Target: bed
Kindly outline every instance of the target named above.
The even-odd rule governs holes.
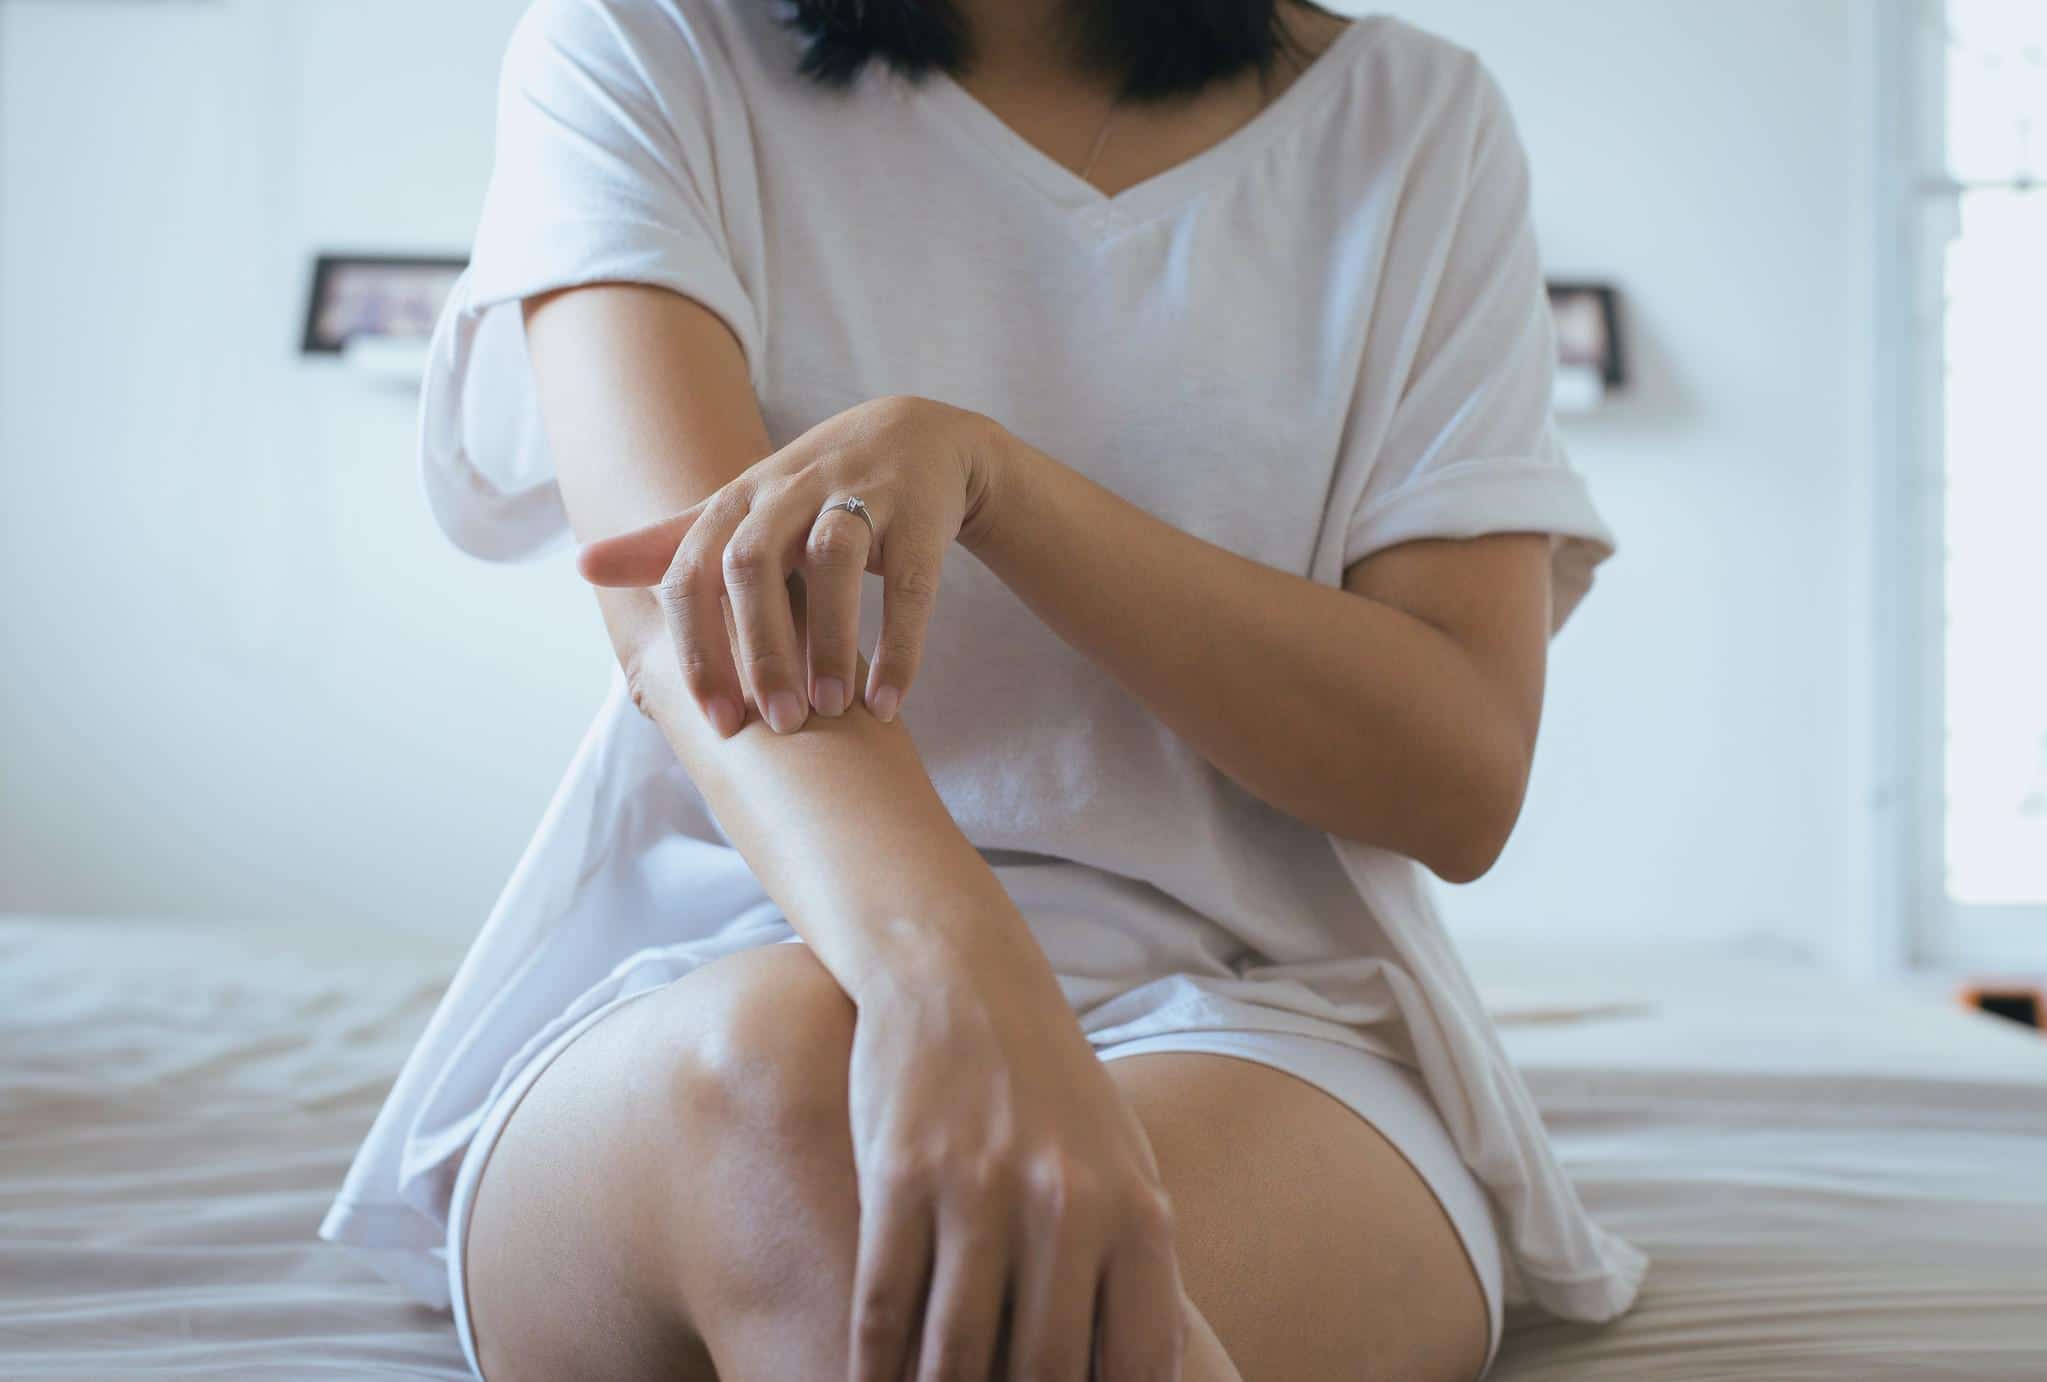
[[[1468,946],[1474,969],[1590,1207],[1655,1258],[1640,1306],[1617,1326],[1581,1329],[1516,1312],[1494,1378],[1507,1382],[1600,1379],[2047,1380],[2047,1041],[1906,991],[1855,987],[1749,957],[1706,951],[1585,952],[1522,944]],[[457,953],[443,945],[364,934],[288,946],[252,928],[16,919],[0,921],[0,1377],[18,1379],[464,1377],[445,1318],[417,1308],[311,1232]]]

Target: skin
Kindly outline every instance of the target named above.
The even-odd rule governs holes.
[[[697,304],[657,288],[598,284],[527,303],[529,348],[568,513],[588,547],[583,560],[632,690],[805,944],[723,959],[601,1022],[536,1083],[485,1168],[468,1243],[472,1316],[487,1376],[913,1379],[1461,1379],[1475,1375],[1487,1342],[1484,1300],[1453,1230],[1425,1184],[1364,1119],[1291,1075],[1236,1059],[1178,1052],[1103,1064],[1086,1043],[1022,917],[946,811],[882,688],[913,689],[921,638],[953,542],[968,546],[1038,614],[1246,790],[1322,828],[1413,855],[1449,878],[1483,873],[1518,815],[1539,716],[1550,617],[1545,537],[1406,544],[1358,563],[1338,590],[1259,566],[1156,521],[984,417],[915,397],[871,400],[772,452],[736,340]],[[1034,36],[1029,4],[965,6],[987,45],[968,86],[1026,137],[1078,164],[1106,103]],[[1254,77],[1120,123],[1095,177],[1111,193],[1185,159],[1251,118],[1265,98]],[[884,576],[886,627],[871,668],[855,647],[859,572]],[[845,513],[813,521],[827,496],[867,498],[878,530]]]

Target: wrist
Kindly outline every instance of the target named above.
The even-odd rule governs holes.
[[[865,929],[864,963],[846,986],[849,997],[861,1011],[906,1011],[936,1003],[941,1006],[986,1000],[998,994],[1012,999],[1038,999],[1066,1006],[1054,973],[1020,913],[997,884],[994,899],[974,897],[902,907]]]
[[[973,436],[967,447],[967,501],[958,543],[977,556],[991,545],[1005,513],[1013,508],[1023,472],[1028,463],[1029,449],[1009,430],[985,415],[973,414]]]

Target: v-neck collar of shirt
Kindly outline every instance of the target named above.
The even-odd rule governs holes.
[[[1384,25],[1370,16],[1354,19],[1276,99],[1219,142],[1115,194],[1106,193],[1030,142],[944,71],[932,70],[919,82],[902,87],[909,101],[924,107],[935,123],[997,158],[1079,226],[1103,234],[1146,221],[1175,208],[1223,178],[1307,114],[1308,109],[1339,84],[1358,54],[1382,33]]]

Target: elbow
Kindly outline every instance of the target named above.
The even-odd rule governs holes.
[[[1528,754],[1503,755],[1501,763],[1447,804],[1437,838],[1422,863],[1447,884],[1459,886],[1475,883],[1491,872],[1502,856],[1520,818],[1526,796],[1530,765]]]
[[[1475,883],[1490,873],[1504,850],[1504,837],[1495,842],[1474,835],[1470,841],[1458,841],[1436,852],[1436,857],[1423,861],[1437,877],[1447,884],[1461,886]]]

